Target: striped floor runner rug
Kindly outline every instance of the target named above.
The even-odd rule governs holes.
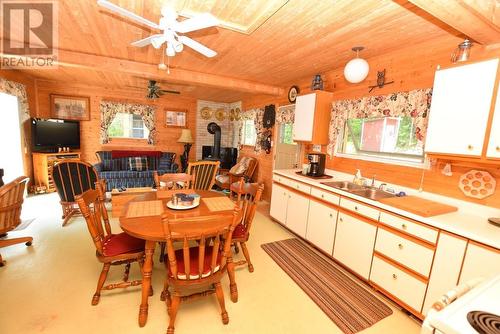
[[[356,333],[371,326],[382,319],[392,314],[392,310],[375,296],[345,274],[334,261],[299,239],[294,238],[260,245],[280,267],[285,271],[345,334]]]

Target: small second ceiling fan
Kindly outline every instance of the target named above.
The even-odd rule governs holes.
[[[151,100],[159,98],[161,96],[166,93],[176,94],[180,94],[180,92],[179,91],[167,90],[161,89],[160,87],[155,80],[149,80],[148,82],[147,93],[146,98]]]
[[[161,47],[163,43],[166,43],[166,55],[170,57],[182,51],[184,45],[189,47],[207,57],[213,57],[217,55],[217,52],[190,38],[182,34],[219,25],[219,20],[209,13],[203,13],[182,21],[177,21],[178,15],[173,8],[166,6],[161,9],[161,17],[158,24],[153,22],[127,10],[106,0],[98,0],[97,4],[113,12],[154,29],[162,31],[162,33],[152,35],[146,38],[130,43],[134,46],[139,47],[143,47],[150,44],[157,49]]]

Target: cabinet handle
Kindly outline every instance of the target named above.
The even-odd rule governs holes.
[[[339,218],[339,221],[342,222],[343,222],[343,218]]]
[[[358,206],[355,206],[354,208],[357,212],[358,210]]]
[[[403,244],[399,243],[398,246],[399,249],[403,249]]]
[[[291,198],[291,195],[288,195],[288,198]]]
[[[286,196],[286,192],[284,192],[283,195]]]
[[[296,188],[299,189],[299,185],[296,185]]]
[[[397,279],[397,275],[396,274],[392,274],[393,279],[396,280]]]
[[[496,151],[499,152],[500,152],[500,146],[496,146]]]
[[[331,213],[329,214],[330,218],[333,218],[333,214]]]
[[[473,150],[474,147],[471,145],[469,145],[467,146],[468,150]]]
[[[402,229],[406,230],[407,229],[407,225],[403,223],[401,227],[402,227]]]
[[[324,198],[324,194],[323,195],[322,193],[321,198]],[[497,148],[498,150],[498,147]]]

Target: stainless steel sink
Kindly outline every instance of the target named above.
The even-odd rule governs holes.
[[[358,185],[352,182],[346,181],[337,181],[333,182],[322,182],[324,185],[343,190],[348,191],[354,190],[356,189],[361,190],[365,189],[365,187],[360,185]]]
[[[377,201],[383,198],[395,197],[395,195],[391,193],[375,188],[366,186],[358,185],[352,182],[346,181],[337,181],[333,182],[322,182],[322,184],[338,189],[346,191],[353,194]]]
[[[389,193],[385,191],[374,188],[366,188],[366,187],[363,189],[354,189],[350,191],[348,191],[352,193],[366,198],[378,201],[379,200],[383,198],[395,197],[395,195],[391,193]]]

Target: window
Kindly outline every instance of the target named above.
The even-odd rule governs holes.
[[[241,128],[242,134],[242,145],[245,145],[254,146],[256,141],[256,132],[255,127],[254,120],[245,120],[243,123],[242,130]]]
[[[289,123],[283,123],[281,124],[280,125],[280,130],[279,134],[280,134],[279,142],[285,144],[289,144],[296,145],[296,144],[293,140],[293,124]]]
[[[0,123],[0,141],[3,143],[9,143],[0,145],[0,155],[2,158],[0,168],[4,168],[4,179],[5,183],[9,182],[13,180],[24,173],[23,152],[21,138],[21,126],[19,117],[18,100],[16,96],[0,93],[0,103],[2,107],[2,120]]]
[[[338,152],[354,155],[412,162],[419,163],[423,162],[424,158],[423,142],[416,139],[416,129],[412,117],[378,117],[374,118],[356,118],[348,119],[345,124],[343,138],[338,149]]]
[[[109,137],[113,138],[126,138],[147,139],[149,135],[149,130],[145,126],[142,117],[138,115],[127,113],[117,113],[113,121],[108,129],[108,133]]]

